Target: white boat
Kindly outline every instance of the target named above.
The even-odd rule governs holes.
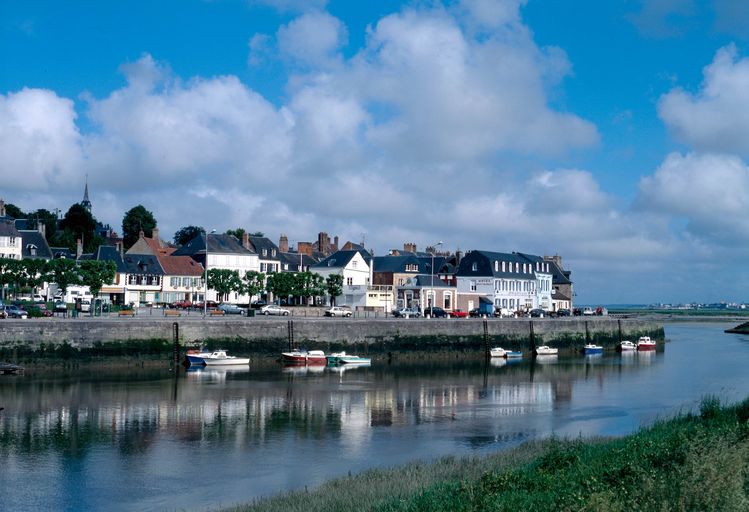
[[[543,355],[557,355],[558,353],[558,348],[554,348],[547,346],[540,346],[536,348],[536,355],[542,356]]]
[[[584,352],[586,355],[597,354],[602,354],[603,352],[603,347],[591,343],[584,345]]]
[[[490,349],[490,355],[492,358],[497,357],[506,357],[506,352],[503,348],[499,347],[495,347]]]
[[[623,352],[630,351],[634,351],[637,349],[637,345],[634,343],[628,340],[623,340],[619,345],[619,350]]]
[[[203,358],[204,363],[208,366],[239,365],[249,365],[250,359],[248,358],[242,358],[227,355],[226,351],[222,350],[218,350]]]
[[[656,350],[656,342],[647,336],[643,336],[645,337],[640,337],[637,343],[637,350],[640,351]]]
[[[346,352],[340,352],[338,353],[334,353],[326,356],[329,365],[344,364],[354,365],[358,364],[363,365],[367,365],[371,363],[371,358],[366,358],[354,355],[346,354]]]

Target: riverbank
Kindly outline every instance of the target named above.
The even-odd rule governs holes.
[[[552,440],[529,443],[510,451],[477,458],[447,458],[428,464],[416,463],[390,470],[371,470],[358,475],[331,481],[317,489],[287,494],[229,510],[237,512],[315,511],[372,510],[386,512],[407,511],[540,510],[747,510],[749,506],[749,399],[733,406],[721,406],[716,398],[704,399],[699,412],[661,421],[626,437],[610,440]]]

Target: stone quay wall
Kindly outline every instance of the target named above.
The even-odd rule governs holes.
[[[101,349],[112,353],[112,347],[119,347],[117,354],[149,345],[156,351],[171,347],[176,336],[182,347],[204,344],[211,348],[222,347],[235,352],[277,354],[291,345],[324,350],[356,350],[360,352],[390,354],[402,351],[482,351],[491,346],[501,346],[508,349],[531,350],[540,345],[548,344],[566,351],[579,351],[588,340],[612,350],[621,339],[637,340],[640,336],[649,336],[657,340],[661,349],[664,338],[663,324],[655,320],[633,318],[483,319],[303,318],[298,317],[266,318],[213,318],[185,317],[173,318],[138,317],[134,318],[97,318],[0,320],[0,354],[8,354],[9,350],[32,352],[57,349],[61,346],[79,350]]]

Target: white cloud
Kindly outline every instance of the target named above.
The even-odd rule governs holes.
[[[704,81],[700,91],[693,95],[679,88],[674,89],[661,98],[658,105],[659,115],[676,137],[699,150],[719,152],[732,152],[749,156],[749,138],[745,137],[749,130],[749,58],[739,58],[735,47],[731,45],[718,50],[713,62],[704,69]]]
[[[338,19],[325,12],[311,12],[300,16],[278,30],[277,36],[279,48],[282,53],[302,64],[320,68],[334,65],[340,62],[339,48],[347,42],[347,30],[344,24]]]

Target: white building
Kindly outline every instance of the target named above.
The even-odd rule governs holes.
[[[367,306],[367,294],[372,282],[371,257],[367,252],[353,250],[349,251],[337,251],[317,264],[311,266],[309,271],[321,275],[324,279],[333,274],[343,275],[343,293],[335,299],[338,305],[347,305],[353,308],[362,308]]]

